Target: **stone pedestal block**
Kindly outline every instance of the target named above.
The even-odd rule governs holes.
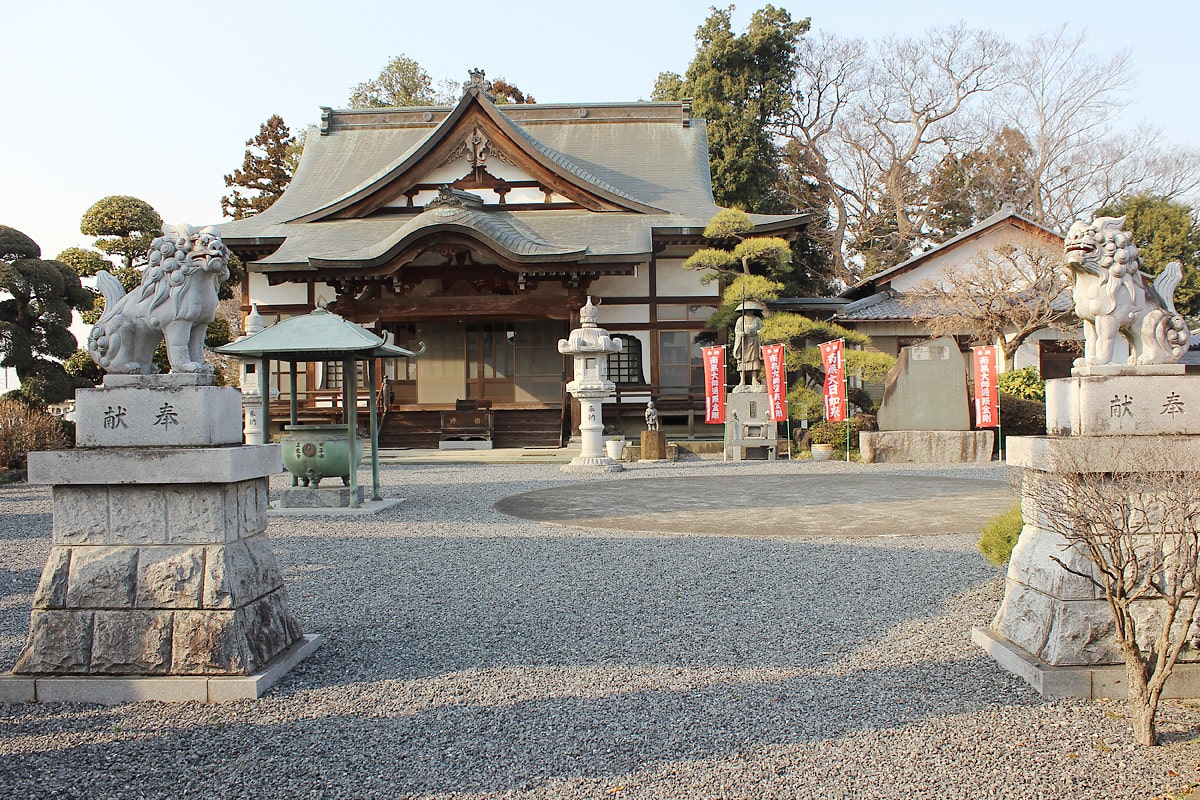
[[[1099,481],[1112,474],[1137,475],[1164,468],[1192,473],[1200,462],[1200,379],[1184,375],[1181,365],[1149,367],[1108,366],[1077,369],[1071,378],[1047,382],[1048,436],[1009,438],[1007,448],[1007,463],[1023,469],[1022,510],[1024,525],[1010,562],[1004,600],[990,628],[975,633],[975,640],[1005,666],[1045,693],[1060,696],[1107,696],[1112,687],[1096,687],[1100,669],[1120,670],[1123,660],[1113,638],[1114,620],[1101,591],[1084,576],[1096,572],[1082,547],[1068,547],[1065,539],[1050,529],[1050,509],[1040,506],[1048,501],[1030,486],[1074,479],[1083,474]],[[1153,503],[1148,482],[1144,493],[1123,484],[1113,501],[1130,504],[1131,513],[1148,525],[1132,535],[1135,553],[1144,539],[1148,548],[1168,523]],[[1143,647],[1161,627],[1163,603],[1150,599],[1137,601],[1132,608]],[[1200,652],[1188,645],[1180,656],[1181,662],[1200,663]],[[1200,640],[1199,624],[1183,634],[1192,642]],[[1175,692],[1190,690],[1177,681]]]
[[[364,494],[362,487],[358,487],[353,493],[349,487],[333,487],[321,488],[311,486],[286,488],[280,491],[279,508],[345,508],[354,505],[359,505],[363,502]]]
[[[134,675],[251,674],[302,636],[301,627],[287,609],[283,580],[266,533],[266,477],[224,486],[55,486],[53,546],[34,598],[30,636],[12,671],[17,674],[60,675]],[[129,519],[122,512],[128,502]]]
[[[664,431],[657,430],[641,432],[639,459],[643,461],[655,461],[666,460],[667,456],[666,447],[666,436]]]
[[[1046,382],[1047,429],[1050,436],[1175,435],[1200,435],[1200,380],[1184,374],[1182,366],[1157,369],[1158,374],[1143,374],[1132,368],[1116,368],[1116,374],[1075,376]]]
[[[969,431],[946,431],[924,430],[892,431],[863,431],[859,433],[860,458],[865,463],[894,463],[901,462],[924,463],[985,463],[991,461],[995,435],[991,430]]]
[[[738,387],[744,390],[730,393],[727,398],[726,417],[726,457],[735,460],[756,457],[774,459],[779,442],[777,436],[777,423],[770,421],[770,406],[768,394],[764,386]]]
[[[111,375],[103,387],[79,390],[76,395],[77,445],[81,447],[119,447],[204,446],[241,444],[243,440],[241,393],[236,389],[228,387],[184,385],[155,388],[132,385],[111,385]]]

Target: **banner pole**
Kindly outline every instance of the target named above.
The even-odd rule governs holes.
[[[848,391],[848,371],[845,358],[846,348],[846,343],[844,337],[842,339],[842,362],[843,394],[845,405],[845,439],[846,455],[845,459],[847,463],[850,461],[850,428],[849,421],[850,417]]]

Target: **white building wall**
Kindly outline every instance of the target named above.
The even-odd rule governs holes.
[[[649,305],[607,305],[601,304],[599,312],[601,327],[613,324],[633,324],[649,322]]]
[[[626,297],[649,297],[649,267],[645,264],[638,264],[635,275],[629,276],[603,276],[593,281],[588,290],[591,296],[600,298],[621,296]]]
[[[706,273],[701,270],[683,269],[683,259],[661,259],[656,262],[656,287],[658,296],[693,296],[706,299],[719,297],[717,280],[704,285],[701,280]]]

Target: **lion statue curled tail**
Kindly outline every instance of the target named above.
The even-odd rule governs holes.
[[[94,361],[110,374],[153,374],[159,372],[153,361],[153,354],[158,342],[164,338],[172,372],[211,373],[214,368],[204,362],[203,347],[206,330],[215,317],[219,285],[229,277],[228,263],[229,251],[213,227],[199,230],[189,225],[166,225],[163,234],[151,243],[141,285],[128,293],[114,276],[103,270],[97,272],[97,286],[106,301],[104,311],[88,337],[87,349]]]
[[[1129,344],[1128,365],[1170,364],[1178,362],[1190,345],[1190,333],[1185,319],[1175,310],[1173,295],[1183,276],[1180,262],[1170,262],[1150,286],[1141,272],[1142,263],[1131,234],[1123,229],[1125,217],[1098,217],[1090,222],[1076,221],[1069,230],[1064,243],[1064,265],[1073,281],[1074,311],[1084,323],[1085,357],[1074,361],[1077,367],[1112,364],[1117,336],[1124,336]]]

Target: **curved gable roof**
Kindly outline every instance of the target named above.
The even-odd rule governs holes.
[[[314,210],[286,220],[290,222],[313,222],[333,217],[364,203],[419,167],[424,160],[469,124],[472,116],[481,115],[493,124],[512,145],[547,172],[564,179],[578,190],[597,198],[614,209],[647,213],[667,213],[662,209],[644,202],[600,179],[565,155],[545,145],[502,113],[479,87],[472,86],[449,114],[421,140],[392,164],[379,171],[340,197]]]
[[[309,262],[316,266],[372,268],[386,263],[418,241],[432,233],[443,232],[456,233],[490,247],[514,263],[536,263],[544,261],[578,261],[588,254],[587,246],[554,246],[507,215],[484,211],[469,205],[447,204],[432,204],[429,208],[407,222],[391,236],[355,251],[334,257],[312,257]]]

